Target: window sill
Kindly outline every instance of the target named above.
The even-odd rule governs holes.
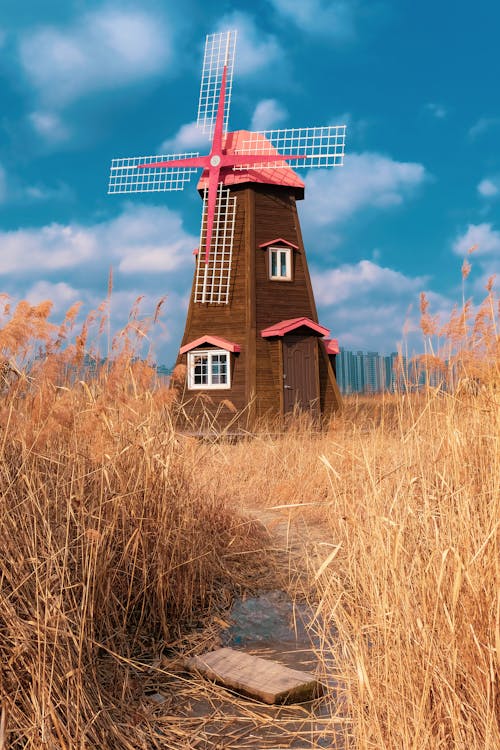
[[[196,385],[188,386],[188,390],[191,391],[198,390],[196,391],[207,390],[230,390],[230,385],[225,384],[223,385]]]

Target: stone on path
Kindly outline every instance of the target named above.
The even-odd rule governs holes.
[[[239,692],[268,704],[278,704],[300,702],[312,699],[322,694],[323,687],[312,673],[291,669],[273,661],[228,648],[222,648],[215,651],[206,653],[201,656],[192,657],[185,660],[185,667],[192,672],[198,672],[205,677],[235,691]]]

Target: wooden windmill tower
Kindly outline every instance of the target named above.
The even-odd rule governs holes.
[[[227,132],[233,73],[236,31],[207,35],[197,123],[212,140],[208,156],[192,153],[113,159],[108,192],[123,193],[180,190],[200,167],[203,171],[197,187],[203,199],[203,207],[199,248],[195,252],[195,270],[187,320],[177,363],[186,365],[186,390],[191,416],[195,419],[211,407],[221,425],[235,417],[227,403],[244,412],[247,423],[257,417],[277,417],[298,408],[327,416],[341,404],[334,371],[334,359],[338,349],[336,340],[327,338],[330,330],[319,324],[295,202],[304,198],[304,184],[294,169],[343,165],[345,125],[251,132],[245,131]]]

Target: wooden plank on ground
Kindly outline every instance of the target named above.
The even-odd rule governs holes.
[[[273,661],[228,648],[222,648],[202,655],[186,659],[185,666],[190,672],[198,672],[205,677],[226,687],[269,704],[278,704],[299,702],[309,700],[322,694],[323,688],[312,673],[291,669]]]

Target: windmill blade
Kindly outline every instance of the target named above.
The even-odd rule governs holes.
[[[199,151],[181,154],[158,155],[113,159],[110,172],[108,194],[169,191],[178,191],[183,189],[185,184],[199,170],[193,167],[157,168],[137,168],[141,165],[152,163],[170,161],[181,159],[199,157]]]
[[[344,154],[346,125],[334,126],[282,129],[247,133],[249,138],[244,138],[238,148],[237,154],[266,154],[270,156],[277,154],[287,154],[300,155],[306,158],[272,162],[271,161],[256,165],[252,164],[252,168],[305,168],[342,166]],[[248,169],[250,165],[239,165],[233,169]]]
[[[232,264],[232,258],[236,212],[236,195],[231,195],[228,188],[219,183],[218,187],[210,255],[207,264],[203,250],[205,243],[207,225],[208,189],[204,190],[204,200],[200,236],[200,242],[196,262],[195,288],[194,299],[195,303],[229,304]]]
[[[226,94],[223,123],[225,132],[227,132],[232,86],[235,50],[237,31],[233,30],[225,32],[207,35],[206,40],[200,92],[197,122],[198,127],[212,138],[214,130],[220,89],[224,67],[227,66]]]

